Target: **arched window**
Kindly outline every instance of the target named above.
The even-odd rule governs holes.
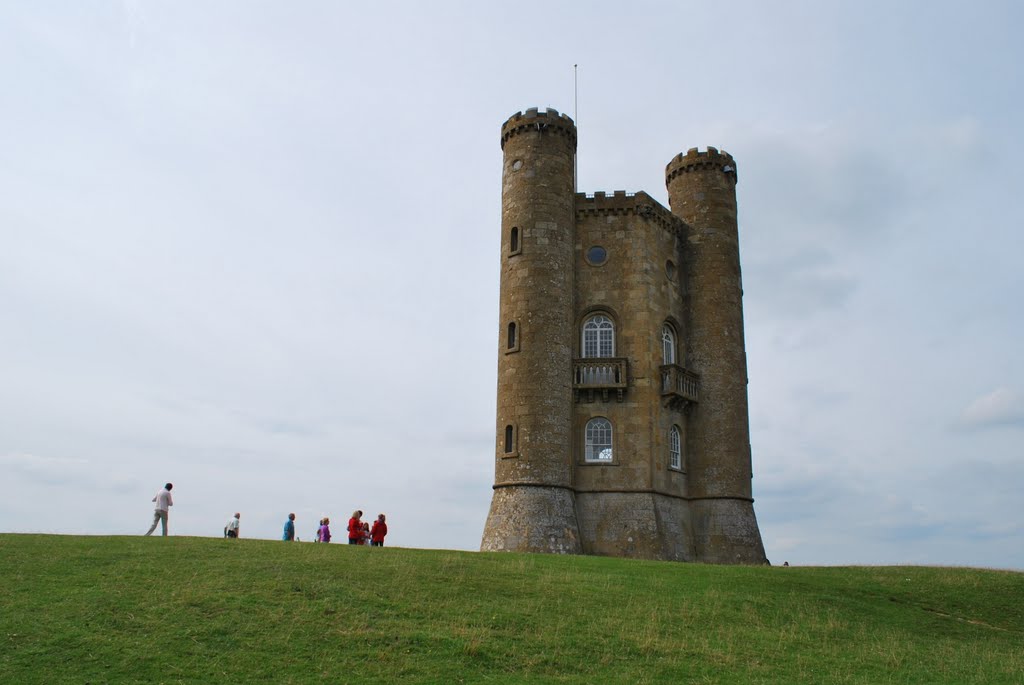
[[[516,348],[518,343],[517,336],[517,327],[515,322],[509,322],[507,330],[507,349],[512,350]]]
[[[674,469],[681,469],[681,456],[680,433],[679,429],[673,425],[669,432],[669,466]]]
[[[518,227],[512,227],[510,234],[510,255],[520,253],[520,236]]]
[[[676,363],[676,341],[675,332],[669,324],[664,324],[662,334],[663,356],[663,364],[667,365]]]
[[[504,444],[504,453],[513,453],[513,439],[514,433],[512,424],[505,427]]]
[[[612,461],[613,450],[612,439],[612,424],[608,419],[601,417],[591,419],[586,425],[585,432],[585,461],[597,461],[601,462]]]
[[[582,333],[582,356],[586,358],[613,357],[615,353],[614,344],[614,325],[610,318],[603,314],[596,314],[585,321]]]

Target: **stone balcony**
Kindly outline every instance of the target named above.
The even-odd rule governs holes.
[[[608,401],[611,393],[614,392],[618,402],[623,401],[625,391],[627,387],[628,367],[628,362],[626,358],[609,358],[582,358],[574,360],[573,369],[573,388],[576,401],[594,402],[595,397],[600,397],[601,401]]]
[[[672,406],[684,409],[691,403],[697,403],[699,398],[700,378],[698,374],[692,372],[677,364],[660,365],[661,385],[661,395],[667,406]]]

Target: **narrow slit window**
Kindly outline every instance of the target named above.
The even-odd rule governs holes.
[[[515,322],[509,322],[507,330],[507,349],[511,350],[516,349],[518,342],[517,333],[517,326]]]
[[[520,231],[519,227],[512,227],[510,234],[510,243],[509,241],[510,255],[520,253]]]
[[[504,442],[504,452],[508,454],[512,453],[514,445],[513,441],[514,435],[514,430],[512,425],[508,425],[505,427]]]
[[[671,326],[667,324],[663,326],[662,336],[663,350],[663,364],[667,365],[676,363],[676,338],[675,333]]]

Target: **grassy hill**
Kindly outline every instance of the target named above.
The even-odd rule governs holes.
[[[0,683],[712,683],[1024,683],[1024,574],[984,570],[910,567],[810,568],[725,567],[584,557],[472,553],[222,539],[0,535]]]

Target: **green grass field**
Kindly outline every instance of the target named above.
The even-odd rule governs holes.
[[[223,539],[0,535],[0,683],[579,683],[1024,683],[1024,574],[971,569],[904,567],[805,568],[729,567],[585,557],[473,553]]]

